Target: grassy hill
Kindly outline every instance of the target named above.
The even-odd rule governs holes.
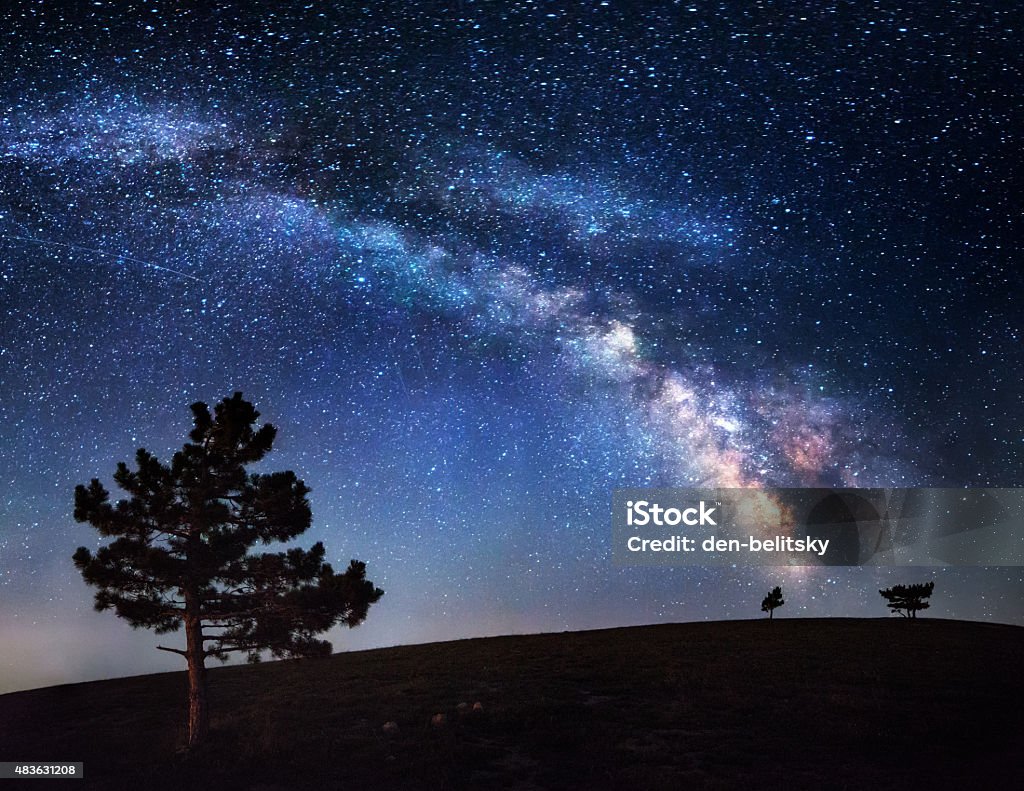
[[[207,753],[186,757],[177,752],[184,720],[185,678],[182,672],[55,687],[0,696],[0,760],[84,760],[87,781],[47,781],[76,788],[212,789],[266,791],[315,788],[402,789],[516,788],[639,789],[714,788],[979,788],[1003,786],[1020,772],[1024,754],[1024,628],[930,619],[783,620],[664,625],[548,635],[499,637],[341,654],[322,660],[212,669],[213,738]],[[480,701],[483,711],[459,712],[458,705]],[[437,713],[445,715],[444,725],[430,724]],[[382,730],[388,720],[397,723],[397,731]]]

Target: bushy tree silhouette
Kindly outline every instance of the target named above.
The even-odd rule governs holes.
[[[927,600],[932,594],[934,587],[934,581],[923,584],[913,584],[908,586],[898,585],[879,591],[880,595],[887,601],[887,606],[894,612],[909,618],[916,618],[916,611],[929,608],[930,604]]]
[[[762,600],[761,607],[762,612],[767,612],[771,621],[773,618],[773,610],[785,604],[783,597],[781,587],[777,586]]]
[[[286,542],[302,534],[312,523],[307,488],[292,471],[258,474],[245,470],[270,452],[277,430],[269,424],[254,428],[260,413],[238,393],[216,405],[213,416],[204,402],[192,404],[194,425],[188,441],[167,466],[143,448],[137,451],[135,471],[122,462],[117,465],[113,480],[130,496],[113,504],[99,479],[76,487],[74,517],[115,540],[93,552],[81,546],[72,559],[87,583],[98,588],[94,605],[99,611],[112,609],[134,627],[153,628],[158,635],[185,629],[185,649],[157,646],[187,659],[189,693],[188,746],[192,748],[204,741],[209,724],[205,660],[210,657],[225,660],[231,652],[246,652],[250,661],[257,661],[264,650],[276,657],[322,656],[331,653],[331,643],[315,637],[337,624],[356,627],[383,593],[365,578],[365,563],[353,560],[344,573],[336,573],[325,560],[324,544],[272,553],[249,553],[256,543]]]

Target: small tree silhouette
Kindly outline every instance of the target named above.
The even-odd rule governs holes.
[[[887,589],[879,590],[880,595],[887,600],[887,606],[894,612],[904,617],[916,618],[916,611],[929,608],[928,598],[933,594],[934,582],[930,582],[925,584],[897,585]]]
[[[767,612],[772,621],[774,609],[785,604],[783,597],[781,587],[777,586],[762,600],[761,607],[762,612]]]

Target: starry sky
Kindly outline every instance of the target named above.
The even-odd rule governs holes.
[[[0,20],[0,691],[180,667],[177,658],[153,650],[155,637],[91,609],[91,594],[69,560],[77,545],[96,545],[95,531],[71,519],[73,485],[97,476],[104,480],[141,445],[166,458],[186,440],[192,401],[213,403],[240,389],[280,431],[265,469],[293,469],[311,486],[314,524],[302,544],[322,539],[337,566],[359,557],[386,594],[361,628],[335,636],[335,649],[669,621],[758,617],[763,593],[781,583],[788,601],[780,616],[884,616],[879,586],[936,579],[932,615],[1024,623],[1024,576],[1019,569],[620,568],[611,566],[611,490],[629,486],[1020,486],[1024,480],[1019,234],[1022,13],[983,3],[594,2],[250,3],[220,7],[156,2],[6,3]]]

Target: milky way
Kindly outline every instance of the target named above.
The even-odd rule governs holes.
[[[811,12],[745,4],[465,4],[190,12],[169,4],[97,3],[68,12],[19,3],[4,13],[0,110],[0,482],[0,628],[12,637],[0,658],[8,687],[106,673],[111,642],[124,646],[116,673],[167,666],[142,636],[89,611],[89,594],[68,560],[76,545],[96,540],[69,515],[73,484],[110,473],[140,445],[166,456],[184,441],[189,404],[242,390],[280,430],[269,467],[294,468],[313,489],[314,537],[339,561],[359,556],[388,594],[368,621],[338,647],[695,618],[754,617],[766,586],[784,581],[791,615],[881,615],[876,589],[900,570],[618,569],[610,567],[610,491],[621,486],[1017,486],[1024,477],[1018,260],[1012,183],[1021,117],[1018,15],[964,2],[911,8],[837,6]],[[936,614],[1021,621],[1022,580],[1016,569],[937,570]],[[70,633],[86,643],[81,658],[23,670]]]

